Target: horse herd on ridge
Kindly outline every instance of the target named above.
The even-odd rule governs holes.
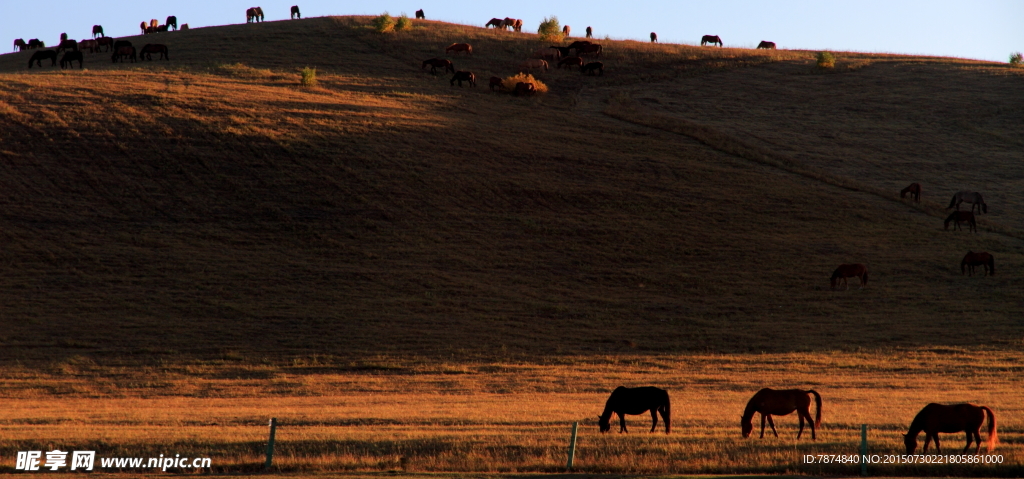
[[[987,416],[987,448],[990,453],[998,443],[996,418],[991,408],[965,403],[950,405],[929,403],[911,421],[908,433],[902,436],[907,455],[915,454],[918,445],[917,438],[922,430],[926,435],[922,453],[927,453],[930,443],[934,442],[937,453],[942,454],[938,434],[962,432],[966,433],[966,444],[962,453],[967,453],[972,443],[976,445],[974,454],[980,453],[981,443],[980,430]],[[816,439],[816,429],[822,425],[822,398],[817,391],[799,389],[777,390],[765,388],[754,394],[747,403],[741,416],[740,426],[742,437],[747,438],[752,434],[754,427],[752,420],[755,413],[760,414],[761,423],[760,438],[764,437],[766,421],[776,438],[778,435],[772,416],[782,416],[797,412],[799,423],[798,439],[802,436],[805,422],[810,426],[812,439]],[[651,386],[632,388],[619,386],[611,393],[598,420],[599,431],[609,432],[611,416],[618,415],[621,433],[627,433],[625,415],[641,415],[649,411],[652,418],[651,433],[657,429],[659,413],[664,424],[666,435],[671,432],[671,407],[667,390]],[[815,417],[810,416],[811,395],[816,405]]]

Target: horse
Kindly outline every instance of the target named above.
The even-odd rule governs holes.
[[[106,45],[108,53],[113,47],[114,43],[114,39],[111,37],[102,37],[96,40],[97,44],[97,49]]]
[[[146,22],[144,21],[140,23],[141,34],[143,34],[143,35],[147,33],[147,28],[148,26]]]
[[[296,18],[301,19],[301,14],[298,5],[294,5],[290,7],[290,19],[292,19]]]
[[[98,34],[101,37],[105,37],[104,30],[103,32],[103,27],[100,25],[93,25],[92,29],[92,33],[95,39]]]
[[[905,188],[900,191],[900,197],[903,198],[909,193],[911,196],[911,198],[918,202],[920,201],[921,187],[920,183],[912,183]]]
[[[512,18],[508,17],[506,17],[502,22],[502,26],[503,30],[508,30],[506,29],[513,28],[514,30],[514,27],[516,20]]]
[[[60,41],[63,42],[67,40],[68,38],[68,37],[67,33],[61,33],[60,37]]]
[[[61,41],[61,43],[57,46],[56,51],[61,52],[69,49],[74,51],[78,51],[78,44],[75,40],[71,39],[66,39]]]
[[[671,427],[670,401],[668,391],[655,387],[647,387],[627,388],[619,385],[611,394],[606,403],[604,411],[598,418],[599,429],[603,433],[610,431],[610,420],[613,413],[618,415],[620,424],[620,433],[627,432],[625,415],[638,415],[650,411],[652,418],[652,427],[650,433],[655,431],[660,413],[665,425],[665,432],[669,435]]]
[[[31,49],[41,48],[45,48],[45,43],[42,41],[38,39],[30,39],[27,44],[28,48]]]
[[[171,15],[173,16],[168,16],[166,19],[165,25],[169,27],[173,27],[173,31],[178,29],[176,16]]]
[[[65,69],[65,64],[73,69],[73,61],[77,60],[79,63],[79,68],[82,69],[83,57],[83,53],[80,51],[67,51],[60,60],[61,69]]]
[[[860,288],[867,284],[868,280],[868,272],[866,266],[862,264],[841,264],[833,273],[830,280],[831,289],[835,290],[839,282],[842,282],[848,290],[848,283],[847,278],[854,277],[858,277],[860,280]]]
[[[454,75],[450,82],[451,86],[454,86],[456,81],[457,81],[461,89],[463,81],[467,81],[471,86],[476,87],[476,76],[472,72],[466,71],[457,71]]]
[[[189,30],[189,25],[186,23],[182,25],[180,29],[181,31],[185,31]]]
[[[112,56],[112,62],[116,63],[119,59],[123,64],[126,59],[131,59],[132,63],[136,62],[136,51],[135,47],[128,45],[130,46],[123,46],[116,48]]]
[[[579,40],[577,41],[573,41],[569,46],[564,48],[571,49],[578,49],[583,46],[592,44],[592,42],[584,40]]]
[[[773,42],[765,41],[761,41],[756,48],[759,49],[776,49],[776,44]]]
[[[152,61],[152,54],[155,53],[159,54],[158,59],[162,59],[169,60],[168,53],[168,48],[162,44],[145,44],[139,52],[139,61],[148,60]]]
[[[421,69],[425,69],[428,65],[432,68],[430,71],[432,75],[437,75],[437,68],[443,68],[444,73],[450,72],[454,73],[455,72],[453,64],[450,60],[437,58],[432,58],[427,60],[423,61]]]
[[[547,48],[557,50],[559,53],[560,57],[569,57],[570,55],[570,48],[566,47],[556,46],[550,46]]]
[[[571,35],[570,34],[571,29],[569,25],[564,25],[562,31],[563,37],[567,38]]]
[[[587,25],[586,30],[586,38],[592,38],[593,36],[593,31],[591,27]]]
[[[489,81],[489,87],[491,91],[495,91],[495,87],[497,87],[499,91],[503,88],[503,81],[500,77],[492,76]]]
[[[423,9],[420,9],[415,12],[415,18],[418,19],[424,19],[425,21],[425,15]]]
[[[514,24],[513,27],[513,31],[516,32],[522,32],[523,23],[523,19],[516,19]]]
[[[19,52],[28,49],[28,46],[24,40],[20,38],[14,40],[14,50]]]
[[[454,52],[454,54],[458,54],[460,52],[467,52],[470,56],[473,53],[471,45],[467,43],[454,43],[445,48],[445,53]]]
[[[584,63],[583,59],[579,57],[568,57],[559,61],[557,65],[559,69],[564,65],[573,66],[583,67]]]
[[[560,51],[556,50],[552,51],[552,49],[548,48],[541,48],[534,53],[533,58],[538,58],[552,63],[557,62],[561,57]]]
[[[600,76],[603,76],[603,62],[591,62],[580,67],[581,74],[587,74],[594,75],[594,71],[596,70]]]
[[[260,22],[265,18],[261,7],[253,7],[246,10],[247,19],[247,23]]]
[[[514,92],[514,96],[528,95],[532,95],[536,93],[536,88],[534,84],[530,82],[517,82]]]
[[[798,432],[797,439],[801,437],[804,427],[805,419],[810,424],[812,439],[816,439],[816,427],[820,427],[821,423],[822,403],[819,393],[813,390],[792,389],[788,390],[774,390],[767,387],[759,391],[748,401],[741,419],[741,429],[743,438],[748,438],[751,434],[753,429],[752,418],[755,412],[761,413],[761,431],[760,438],[764,437],[766,419],[776,438],[778,435],[771,415],[788,415],[794,411],[798,413],[800,428]],[[810,404],[810,394],[814,395],[817,411],[813,421],[809,412]]]
[[[917,435],[923,430],[926,434],[926,440],[922,452],[927,453],[930,441],[934,440],[937,454],[941,454],[938,433],[945,433],[966,432],[966,445],[961,453],[966,454],[973,440],[976,444],[975,454],[979,454],[981,446],[980,429],[987,414],[988,420],[988,436],[987,447],[990,454],[998,444],[996,418],[992,410],[984,406],[977,406],[967,403],[952,405],[945,405],[934,403],[930,403],[917,414],[910,425],[909,431],[904,437],[904,444],[908,455],[914,455],[917,445]]]
[[[978,206],[979,214],[986,213],[987,215],[987,206],[983,199],[981,194],[977,192],[959,191],[953,197],[947,209],[955,206],[958,210],[961,203],[966,202],[972,204],[972,213],[974,210],[975,206]]]
[[[28,68],[31,68],[34,61],[41,69],[42,65],[41,61],[45,59],[51,59],[51,66],[56,65],[57,61],[57,55],[56,51],[52,50],[42,50],[34,53],[31,57],[28,63]]]
[[[651,32],[650,35],[650,39],[651,43],[656,43],[658,42],[658,38],[656,33],[655,32]]]
[[[99,42],[96,40],[83,40],[77,43],[80,51],[87,49],[89,49],[90,53],[95,53],[99,48]]]
[[[985,275],[994,275],[994,259],[992,255],[986,252],[975,253],[971,251],[969,251],[962,260],[961,265],[962,276],[965,272],[965,266],[970,276],[973,276],[976,266],[982,266],[985,273]]]
[[[118,40],[114,42],[113,42],[112,46],[114,51],[118,50],[123,47],[131,47],[132,43],[130,41],[126,40]]]
[[[504,23],[505,22],[501,19],[497,18],[493,18],[485,24],[485,28],[493,26],[495,29],[503,27]]]
[[[707,43],[711,43],[712,45],[716,44],[722,48],[723,44],[719,36],[715,35],[703,35],[701,42],[701,46],[705,46]]]
[[[522,62],[518,65],[518,69],[520,72],[531,71],[534,69],[542,69],[546,72],[549,68],[548,62],[542,59],[530,59]]]
[[[577,48],[577,55],[582,56],[583,54],[596,53],[596,56],[600,56],[603,50],[602,45],[598,44],[589,44]]]
[[[954,211],[944,220],[944,230],[948,230],[949,223],[954,221],[954,231],[959,228],[962,232],[961,222],[967,222],[969,226],[969,231],[977,232],[976,220],[973,212],[963,211]]]

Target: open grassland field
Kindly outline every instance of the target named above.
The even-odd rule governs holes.
[[[101,456],[210,455],[217,471],[257,471],[269,416],[281,421],[275,465],[280,471],[553,472],[563,467],[570,423],[583,421],[576,464],[590,473],[741,473],[858,474],[854,466],[804,466],[801,454],[857,452],[860,424],[869,424],[871,452],[898,453],[908,421],[928,402],[972,402],[994,408],[1000,423],[1002,466],[878,466],[874,474],[1021,476],[1024,451],[1024,225],[1024,69],[968,60],[838,52],[834,70],[815,67],[815,52],[748,50],[603,40],[603,76],[583,76],[576,70],[533,71],[551,90],[530,99],[491,93],[486,79],[508,76],[543,43],[534,36],[417,20],[412,31],[378,35],[363,17],[344,17],[205,28],[130,38],[135,45],[166,43],[172,60],[115,65],[108,54],[86,54],[86,70],[26,69],[29,53],[0,54],[0,378],[0,458],[34,448],[96,449]],[[816,388],[825,398],[824,426],[817,441],[795,440],[796,416],[779,417],[780,438],[741,439],[737,420],[748,397],[762,387]],[[617,385],[658,385],[672,393],[673,433],[648,434],[650,416],[631,416],[629,435],[598,434],[594,418]],[[989,205],[976,233],[942,230],[948,199],[960,189],[981,191]],[[419,67],[453,42],[473,43],[474,56],[451,57],[457,69],[476,72],[479,86],[459,88]],[[828,275],[841,263],[866,263],[871,274],[867,287],[830,292]],[[962,276],[958,264],[968,249],[995,255],[996,276]],[[897,191],[913,181],[923,184],[922,203],[900,200]],[[944,453],[962,448],[962,435],[943,435]],[[317,87],[299,85],[304,67],[316,68]]]

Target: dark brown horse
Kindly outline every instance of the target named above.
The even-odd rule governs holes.
[[[592,38],[593,36],[593,31],[591,26],[587,26],[585,32],[586,30],[586,34],[585,37],[588,38]]]
[[[961,223],[968,223],[969,227],[969,231],[977,232],[976,220],[973,212],[965,211],[954,211],[944,220],[944,229],[948,231],[948,225],[952,222],[954,222],[954,230],[959,229],[962,231]]]
[[[105,37],[104,30],[103,32],[103,27],[100,25],[93,25],[92,29],[92,33],[95,39],[97,35],[101,37]]]
[[[915,182],[911,184],[905,188],[900,192],[900,197],[903,198],[909,193],[916,202],[920,201],[921,188],[920,184]]]
[[[123,63],[129,58],[133,63],[136,62],[136,51],[135,47],[128,45],[130,46],[125,46],[117,47],[112,55],[112,62],[116,63],[119,59]]]
[[[719,36],[715,35],[703,35],[701,42],[701,46],[705,46],[707,43],[716,44],[722,48],[723,44]]]
[[[529,95],[533,95],[536,93],[536,89],[535,85],[531,82],[517,82],[514,91],[515,96]]]
[[[38,39],[30,39],[27,44],[28,48],[31,49],[41,48],[45,48],[45,43],[42,41]]]
[[[495,18],[490,19],[485,25],[485,28],[490,27],[494,27],[495,29],[504,27],[504,23],[503,19]]]
[[[549,49],[553,49],[558,51],[561,58],[562,57],[563,58],[571,56],[570,53],[570,48],[568,47],[554,46],[549,46]]]
[[[166,19],[165,25],[169,28],[171,28],[176,31],[178,28],[176,16],[171,15],[173,16],[168,16]]]
[[[63,70],[66,66],[73,69],[73,61],[77,60],[79,64],[79,68],[82,69],[83,57],[83,53],[80,51],[67,51],[60,60],[60,65]]]
[[[982,266],[986,275],[994,275],[994,259],[992,255],[986,252],[980,252],[976,253],[969,251],[962,260],[961,265],[962,276],[965,272],[965,267],[972,277],[977,266]]]
[[[162,44],[145,44],[139,52],[139,57],[140,61],[144,60],[148,60],[152,61],[152,54],[157,53],[159,59],[169,60],[168,53],[168,48]]]
[[[840,282],[848,289],[848,283],[847,278],[854,277],[858,277],[860,280],[860,288],[867,284],[868,280],[868,272],[866,266],[862,264],[841,264],[834,272],[830,279],[831,289],[835,290]]]
[[[596,56],[600,56],[603,50],[602,45],[598,44],[589,44],[577,48],[577,56],[582,56],[583,54],[596,53]]]
[[[580,67],[581,74],[587,74],[594,75],[595,70],[598,75],[603,75],[603,62],[591,62]]]
[[[926,438],[922,453],[927,453],[929,444],[934,439],[937,454],[941,454],[938,433],[947,433],[966,432],[966,444],[962,453],[966,454],[973,440],[976,444],[975,454],[979,454],[981,446],[980,429],[987,414],[988,420],[988,437],[987,446],[990,453],[994,450],[998,442],[996,419],[992,410],[987,407],[964,403],[949,406],[935,403],[931,403],[924,407],[916,416],[911,423],[908,434],[904,435],[904,441],[908,455],[914,454],[917,446],[917,436],[923,430],[926,434]]]
[[[567,48],[571,50],[574,49],[578,50],[579,48],[583,46],[593,44],[589,41],[583,40],[579,41],[573,41]],[[569,54],[563,54],[563,56],[567,56]]]
[[[99,48],[99,42],[96,40],[82,40],[78,42],[79,50],[83,51],[87,49],[92,53],[95,53]]]
[[[489,81],[489,87],[491,91],[495,91],[495,86],[500,92],[503,88],[503,81],[500,77],[492,76]]]
[[[776,49],[776,44],[773,42],[765,41],[761,41],[757,47],[757,49]]]
[[[464,81],[468,82],[471,86],[476,87],[476,76],[472,72],[466,71],[457,71],[454,75],[450,82],[453,87],[457,81],[460,87],[462,87],[462,82]]]
[[[582,58],[574,56],[575,57],[568,57],[563,59],[558,62],[557,67],[559,68],[564,65],[571,66],[576,66],[581,67],[584,65],[584,61]]]
[[[983,199],[981,194],[977,192],[959,191],[953,197],[947,209],[955,207],[959,212],[959,207],[961,203],[966,202],[972,204],[971,212],[973,212],[976,206],[979,210],[979,214],[987,213],[987,206]]]
[[[453,54],[457,54],[460,52],[466,52],[471,56],[473,52],[471,44],[465,43],[454,43],[445,49],[445,53],[453,52]]]
[[[264,15],[261,7],[253,7],[246,10],[247,23],[260,22],[264,19]]]
[[[106,51],[110,52],[113,47],[114,43],[114,39],[111,37],[102,37],[96,40],[98,47],[106,46],[107,47]]]
[[[513,30],[516,32],[522,32],[523,23],[523,19],[515,19],[515,22],[513,26]]]
[[[772,415],[788,415],[796,410],[798,414],[800,427],[797,438],[801,438],[805,420],[810,424],[812,439],[816,439],[816,427],[820,427],[821,423],[822,405],[821,397],[816,391],[795,389],[785,390],[776,390],[765,388],[756,393],[748,402],[741,418],[741,430],[744,438],[750,437],[753,429],[752,418],[755,413],[761,413],[761,439],[764,435],[766,420],[776,437],[778,437]],[[814,395],[817,411],[813,421],[809,412],[811,394]]]
[[[430,73],[436,76],[437,72],[437,68],[442,68],[444,73],[450,72],[453,73],[455,72],[453,64],[450,60],[437,58],[433,58],[423,61],[421,70],[426,68],[427,66],[431,66]]]
[[[620,433],[628,432],[626,426],[625,415],[638,415],[650,411],[652,418],[652,427],[650,432],[654,432],[657,425],[659,412],[664,422],[666,434],[670,433],[671,425],[670,400],[667,391],[656,387],[646,387],[628,388],[620,386],[613,391],[606,403],[604,411],[598,418],[599,429],[603,433],[610,430],[610,419],[613,414],[618,414],[620,425]]]
[[[651,43],[654,43],[658,42],[658,38],[656,33],[655,32],[651,32],[650,35],[650,39]]]
[[[565,38],[567,38],[570,36],[571,28],[569,25],[565,25],[564,27],[563,25],[562,33]]]
[[[28,49],[28,46],[24,40],[20,38],[14,40],[14,50],[19,52]]]
[[[290,19],[294,19],[296,18],[301,19],[301,13],[299,8],[298,5],[294,5],[290,7]]]
[[[56,65],[57,61],[57,55],[56,51],[52,50],[44,50],[33,53],[28,63],[28,68],[32,68],[33,63],[34,63],[41,68],[42,66],[42,60],[49,59],[51,60],[51,66]]]
[[[425,19],[425,15],[423,9],[420,9],[415,12],[415,18],[418,19]]]
[[[56,51],[59,52],[65,51],[67,50],[78,51],[78,44],[76,40],[70,39],[66,39],[61,41],[61,43],[57,46]]]

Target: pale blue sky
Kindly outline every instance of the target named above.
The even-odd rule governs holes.
[[[259,4],[269,20],[287,19],[290,5],[298,3],[305,16],[377,14],[386,10],[395,15],[424,9],[429,19],[480,25],[492,17],[523,18],[527,31],[535,31],[543,16],[556,15],[563,24],[569,24],[579,35],[590,24],[599,38],[646,40],[651,31],[657,32],[661,41],[694,44],[705,34],[719,34],[726,46],[753,47],[761,40],[775,41],[780,48],[844,50],[952,56],[1006,62],[1011,52],[1024,51],[1024,0],[986,0],[964,1],[936,0],[832,0],[820,1],[802,0],[774,1],[770,0],[558,1],[520,0],[509,2],[414,0],[371,0],[358,2],[317,0],[154,0],[48,1],[3,0],[0,9],[0,38],[5,38],[10,52],[14,38],[40,38],[49,45],[57,42],[62,31],[77,39],[90,37],[92,24],[102,24],[109,36],[136,35],[140,21],[176,15],[179,22],[198,27],[244,22],[244,9]]]

